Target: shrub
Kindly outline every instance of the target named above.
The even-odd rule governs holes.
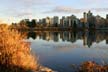
[[[100,65],[92,61],[89,61],[82,63],[80,67],[78,72],[108,72],[108,65]]]
[[[38,64],[36,57],[35,59],[34,56],[31,54],[30,49],[30,44],[27,42],[23,41],[23,39],[20,33],[17,32],[19,31],[11,30],[10,30],[8,25],[4,24],[0,24],[0,65],[3,67],[4,66],[8,68],[14,67],[19,68],[17,67],[27,70],[37,70],[39,65]],[[17,68],[16,70],[18,70]],[[12,72],[11,70],[10,72]]]

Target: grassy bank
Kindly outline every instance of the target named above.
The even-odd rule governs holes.
[[[48,68],[43,66],[38,63],[38,59],[32,55],[30,48],[30,44],[29,42],[25,42],[24,40],[24,36],[21,35],[18,31],[14,30],[10,30],[10,26],[6,24],[0,24],[0,72],[53,72],[52,70]]]

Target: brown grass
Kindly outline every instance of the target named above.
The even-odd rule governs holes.
[[[100,65],[92,61],[89,61],[82,63],[79,69],[78,68],[79,71],[77,72],[108,72],[108,65]]]
[[[37,70],[39,65],[38,66],[37,59],[32,56],[30,52],[30,44],[26,42],[24,42],[22,37],[17,31],[13,30],[9,30],[9,26],[5,24],[0,24],[0,65],[6,65],[6,67],[14,66],[17,67],[27,70]]]

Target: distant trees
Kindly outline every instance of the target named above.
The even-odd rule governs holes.
[[[26,20],[22,20],[18,23],[12,23],[12,25],[11,25],[13,28],[22,29],[35,28],[36,26],[36,20],[33,19],[32,21],[29,21],[29,19],[24,19]]]
[[[33,19],[31,22],[29,21],[26,22],[28,27],[31,28],[37,27],[36,26],[36,21]]]

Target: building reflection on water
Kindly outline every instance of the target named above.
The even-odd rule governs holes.
[[[37,39],[38,36],[40,40],[41,39],[48,41],[53,40],[55,42],[59,42],[60,40],[69,42],[74,43],[78,40],[83,40],[83,44],[84,46],[87,45],[88,47],[93,46],[91,45],[95,42],[98,43],[104,40],[106,41],[106,44],[108,44],[108,31],[96,30],[98,31],[66,31],[62,32],[64,31],[56,32],[52,32],[48,31],[40,32],[42,31],[38,32],[40,31],[36,32],[24,32],[23,35],[24,33],[27,39],[32,38],[33,39]]]

